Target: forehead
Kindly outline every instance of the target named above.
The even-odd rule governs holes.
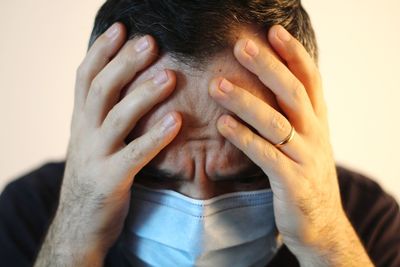
[[[164,55],[148,69],[139,74],[128,90],[134,90],[135,86],[150,78],[159,71],[165,69],[171,69],[176,73],[177,79],[176,89],[170,97],[156,107],[140,120],[137,126],[131,134],[131,139],[145,133],[157,122],[170,111],[179,111],[183,118],[182,128],[176,139],[159,154],[150,164],[155,167],[173,172],[179,172],[187,176],[193,175],[198,164],[210,175],[217,173],[224,175],[229,175],[247,167],[252,164],[248,158],[219,134],[216,127],[217,120],[223,114],[231,114],[231,112],[218,105],[208,94],[208,88],[212,79],[220,76],[224,77],[273,106],[277,107],[272,92],[262,84],[256,76],[240,65],[233,55],[233,48],[220,53],[213,58],[201,69],[195,69],[176,61],[170,55]],[[259,37],[258,41],[263,42]]]

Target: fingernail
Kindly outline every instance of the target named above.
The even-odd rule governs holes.
[[[287,42],[291,40],[291,36],[287,30],[286,32],[286,29],[282,27],[278,27],[280,28],[277,31],[277,37],[283,42]]]
[[[236,121],[232,118],[230,116],[226,116],[224,120],[224,124],[229,127],[233,129],[237,128],[237,124],[238,125]]]
[[[247,54],[252,57],[254,57],[258,55],[259,51],[258,47],[257,46],[254,42],[255,41],[249,40],[248,40],[246,44],[244,49]]]
[[[168,75],[165,70],[158,72],[153,79],[153,81],[156,85],[160,85],[166,83],[168,80]]]
[[[175,125],[177,122],[174,116],[170,114],[168,115],[164,118],[164,119],[162,124],[165,129],[166,127],[166,129],[171,127]]]
[[[141,38],[140,38],[136,45],[135,44],[135,48],[137,52],[141,52],[145,50],[149,47],[149,43],[146,36],[145,36]]]
[[[234,89],[233,84],[228,81],[229,80],[223,79],[222,79],[219,86],[222,91],[226,93],[228,93]]]
[[[119,32],[119,28],[117,24],[113,24],[106,32],[106,36],[111,39],[113,39],[117,36]]]

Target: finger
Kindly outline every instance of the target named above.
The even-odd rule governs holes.
[[[293,165],[297,164],[288,158],[283,152],[276,148],[270,143],[261,137],[257,135],[248,128],[229,115],[224,115],[217,121],[217,128],[222,135],[245,154],[268,175],[271,185],[274,184],[281,183],[288,184],[285,177],[290,177],[288,174]]]
[[[106,154],[120,145],[141,117],[147,113],[158,103],[159,103],[172,93],[176,83],[176,77],[173,71],[167,70],[165,71],[161,71],[155,75],[153,79],[147,81],[140,85],[131,92],[116,105],[110,111],[104,121],[101,130],[105,140],[109,140],[106,142]]]
[[[97,126],[101,125],[105,117],[111,108],[116,104],[120,97],[120,92],[127,84],[133,80],[137,73],[147,67],[157,56],[157,47],[154,39],[150,36],[147,35],[127,42],[116,57],[98,74],[92,82],[90,88],[86,102],[85,107],[90,120],[94,122]]]
[[[273,53],[264,45],[257,44],[253,41],[249,39],[242,39],[237,42],[234,49],[235,56],[242,65],[255,74],[256,74],[266,87],[273,91],[277,98],[278,103],[291,122],[299,130],[309,127],[308,121],[313,112],[311,104],[303,84],[293,75],[283,63],[279,61]]]
[[[273,144],[277,144],[286,139],[291,132],[292,128],[291,124],[284,116],[262,100],[243,89],[222,78],[217,78],[212,81],[210,87],[210,95],[219,103],[224,107],[234,113],[244,121],[249,124],[263,137]],[[297,142],[293,142],[281,148],[283,152],[288,156],[297,162],[300,160],[301,156],[299,152],[301,140],[298,138]]]
[[[126,31],[124,26],[120,23],[115,23],[103,34],[99,36],[90,49],[83,61],[78,68],[77,71],[75,87],[75,108],[80,111],[82,109],[85,102],[90,85],[93,79],[110,61],[113,56],[114,56],[124,43],[126,36]]]
[[[182,116],[178,113],[174,112],[167,115],[144,135],[134,140],[113,156],[113,161],[115,162],[115,166],[121,166],[121,170],[132,179],[133,177],[164,148],[177,136],[182,124]]]
[[[304,84],[313,107],[317,114],[323,111],[324,107],[324,103],[321,77],[317,66],[313,58],[309,54],[302,44],[296,39],[283,27],[279,25],[274,25],[270,30],[268,34],[268,39],[273,48],[286,63],[291,72]]]

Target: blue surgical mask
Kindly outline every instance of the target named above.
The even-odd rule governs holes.
[[[254,191],[229,193],[206,200],[193,199],[171,190],[157,190],[135,185],[132,191],[131,209],[125,224],[125,228],[119,244],[132,266],[178,267],[205,266],[215,267],[252,266],[266,266],[276,252],[279,247],[273,212],[272,191],[268,189]]]

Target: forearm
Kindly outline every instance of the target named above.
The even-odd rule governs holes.
[[[70,221],[71,216],[66,217],[59,214],[55,217],[53,222],[50,226],[47,234],[40,251],[36,260],[35,267],[83,267],[90,266],[92,267],[103,266],[104,253],[101,247],[86,239],[83,232],[77,234],[75,223]]]
[[[365,267],[374,266],[364,248],[361,242],[348,219],[344,216],[340,223],[336,225],[335,230],[328,231],[319,235],[320,239],[312,245],[302,247],[298,249],[294,249],[293,253],[297,256],[301,266],[330,266],[341,267],[339,266],[354,267],[358,266]]]

